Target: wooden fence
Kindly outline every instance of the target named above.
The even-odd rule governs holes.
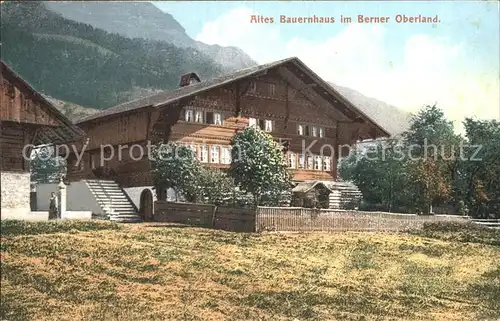
[[[178,203],[162,201],[156,201],[155,206],[154,221],[163,222],[180,223],[195,226],[206,227],[231,231],[240,232],[255,232],[255,211],[252,209],[241,208],[219,207],[214,205],[185,203]]]
[[[449,221],[462,222],[470,221],[465,217],[450,215],[427,215],[401,214],[381,212],[369,212],[327,209],[315,209],[296,207],[258,207],[257,209],[220,207],[213,205],[156,201],[155,206],[154,221],[175,223],[240,232],[285,231],[389,231],[402,231],[408,229],[417,229],[422,227],[425,222]]]
[[[296,208],[292,207],[285,208],[271,207],[258,207],[256,215],[256,231],[367,231],[401,231],[409,229],[421,228],[424,222],[449,221],[455,221],[464,222],[469,221],[465,218],[460,216],[444,215],[428,215],[400,214],[381,212],[369,212],[323,209]]]
[[[471,219],[472,223],[486,227],[498,229],[500,229],[500,219]]]

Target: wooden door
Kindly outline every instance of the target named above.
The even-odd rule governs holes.
[[[141,193],[140,202],[140,214],[144,221],[153,221],[153,196],[151,190],[147,189],[146,189]]]

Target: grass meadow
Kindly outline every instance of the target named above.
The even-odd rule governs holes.
[[[2,221],[1,262],[1,300],[0,319],[6,320],[275,320],[496,320],[500,315],[500,231],[472,232],[433,228],[413,233],[314,233],[246,234],[155,223],[119,225],[109,222],[90,221],[36,222]]]

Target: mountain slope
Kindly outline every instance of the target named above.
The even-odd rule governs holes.
[[[194,48],[179,48],[169,43],[137,38],[133,39],[116,34],[112,34],[88,25],[69,20],[49,10],[41,2],[4,2],[1,6],[2,59],[37,89],[53,97],[80,105],[100,109],[104,109],[122,102],[134,99],[149,93],[177,88],[180,74],[195,71],[204,79],[213,77],[222,73],[224,69],[209,57]]]
[[[402,109],[396,107],[372,98],[367,97],[360,93],[350,88],[340,86],[333,83],[329,82],[330,85],[362,111],[366,114],[390,133],[394,135],[400,134],[408,129],[411,116],[411,114],[402,110]]]
[[[224,47],[216,45],[210,45],[194,40],[188,36],[180,23],[171,15],[161,10],[149,2],[107,2],[81,1],[63,2],[55,1],[44,3],[49,10],[59,13],[66,18],[91,25],[109,32],[132,38],[141,38],[169,42],[178,47],[185,48],[191,47],[199,50],[209,56],[216,62],[224,66],[226,71],[231,71],[257,65],[242,49],[234,47]]]
[[[99,110],[91,108],[81,106],[64,101],[48,96],[44,95],[46,99],[50,101],[56,108],[72,121],[75,122],[79,119],[90,115],[99,112]]]
[[[178,87],[179,74],[196,71],[203,80],[229,72],[231,63],[243,65],[256,63],[245,60],[246,55],[239,55],[240,49],[227,47],[217,55],[222,60],[225,53],[230,63],[223,67],[208,56],[198,50],[186,46],[197,44],[185,32],[184,28],[170,15],[148,3],[120,2],[95,3],[27,2],[5,3],[1,5],[2,58],[17,72],[37,89],[63,102],[57,104],[71,118],[87,114],[81,107],[70,107],[76,105],[103,109],[127,101]],[[393,106],[365,96],[355,90],[331,84],[340,92],[392,134],[398,134],[408,128],[409,114]],[[101,25],[112,31],[121,31],[128,36],[113,34],[86,24],[68,19],[53,11],[54,8],[95,25]],[[206,46],[204,51],[212,51],[212,57],[220,46]],[[156,41],[131,37],[161,38],[166,41]]]
[[[218,63],[226,67],[225,72],[257,65],[254,61],[238,48],[230,47],[211,46],[195,41],[188,36],[181,24],[174,19],[172,15],[162,11],[149,2],[90,2],[47,2],[46,6],[51,10],[58,12],[70,19],[87,23],[96,27],[130,37],[136,37],[166,41],[181,47],[195,47],[210,56]],[[348,88],[332,85],[336,88],[357,106],[385,128],[392,134],[399,134],[408,128],[409,114],[395,107],[371,98],[367,97],[356,91]]]

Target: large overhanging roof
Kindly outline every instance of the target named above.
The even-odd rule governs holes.
[[[309,68],[299,58],[293,57],[271,63],[244,69],[216,78],[176,89],[176,90],[165,92],[144,98],[124,103],[95,114],[91,115],[79,120],[78,123],[81,123],[103,118],[114,115],[148,107],[162,107],[176,103],[182,100],[205,92],[219,87],[243,81],[248,78],[258,77],[265,74],[271,70],[276,70],[283,79],[294,88],[337,120],[342,122],[363,123],[369,123],[375,128],[379,136],[391,136],[388,132],[355,106]]]
[[[38,124],[26,124],[29,126],[33,126],[35,129],[35,135],[33,138],[33,144],[37,145],[48,144],[61,144],[77,140],[86,134],[81,129],[76,126],[66,117],[42,95],[38,92],[28,83],[10,68],[7,64],[0,60],[2,71],[1,69],[2,76],[11,81],[22,90],[29,93],[31,98],[39,102],[41,107],[46,109],[47,112],[53,117],[58,120],[59,126],[51,126],[47,125],[41,126]]]

